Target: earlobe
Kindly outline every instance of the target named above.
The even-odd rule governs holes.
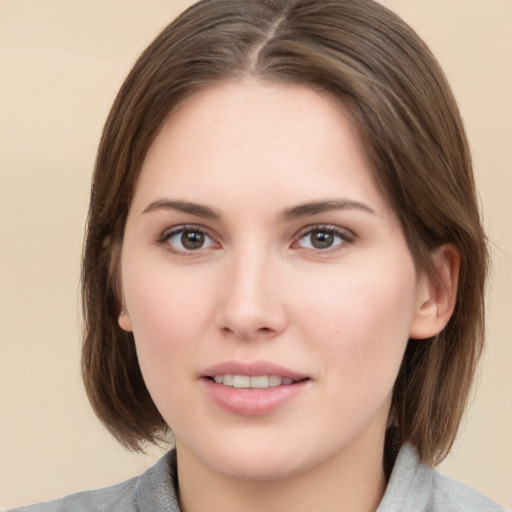
[[[454,310],[456,302],[460,261],[459,253],[455,246],[451,244],[441,245],[432,255],[433,275],[424,275],[419,285],[417,308],[411,326],[409,337],[415,339],[424,339],[432,337],[440,333],[448,323]]]
[[[120,314],[118,318],[118,323],[119,325],[123,330],[128,332],[132,332],[132,327],[131,320],[128,314],[123,310]]]
[[[117,255],[116,258],[117,262],[116,281],[116,293],[117,297],[121,310],[121,311],[118,317],[118,324],[124,331],[129,332],[133,331],[130,317],[126,311],[124,296],[122,289],[121,275],[120,254],[120,247],[116,245],[116,251]]]

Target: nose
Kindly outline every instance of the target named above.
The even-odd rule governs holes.
[[[277,336],[285,330],[287,323],[286,305],[284,300],[285,294],[280,281],[282,270],[277,262],[269,254],[244,251],[244,253],[225,262],[226,267],[219,292],[220,298],[217,314],[217,323],[222,332],[242,340],[248,340],[260,338],[272,338]]]

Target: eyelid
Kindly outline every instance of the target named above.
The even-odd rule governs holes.
[[[291,247],[297,247],[300,240],[306,236],[316,231],[323,231],[331,233],[341,238],[344,242],[325,249],[307,248],[298,247],[300,248],[313,251],[319,254],[327,254],[335,252],[348,244],[352,244],[357,238],[356,234],[352,231],[346,228],[330,224],[314,224],[305,227],[300,230],[294,238],[294,241]]]
[[[212,248],[210,247],[200,248],[196,250],[183,250],[175,249],[172,245],[168,243],[171,238],[186,231],[197,232],[201,233],[210,239],[214,245],[220,246],[220,245],[215,236],[211,234],[211,231],[203,226],[194,224],[183,224],[174,226],[163,231],[161,235],[158,237],[157,242],[160,245],[166,245],[166,249],[175,254],[185,256],[189,256],[201,253],[203,251]]]

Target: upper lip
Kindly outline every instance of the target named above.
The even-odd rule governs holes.
[[[239,361],[225,361],[207,368],[200,372],[200,377],[214,377],[217,375],[238,375],[253,376],[272,375],[284,378],[289,378],[295,381],[307,379],[307,375],[290,369],[275,363],[268,361],[240,362]]]

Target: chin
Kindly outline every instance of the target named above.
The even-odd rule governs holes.
[[[218,472],[237,479],[255,481],[275,481],[282,480],[300,473],[305,470],[300,461],[295,461],[290,458],[284,461],[279,457],[270,456],[266,457],[259,456],[253,457],[245,455],[239,455],[236,459],[232,458],[221,461],[216,461],[217,467],[214,467]]]
[[[215,449],[210,445],[203,460],[204,463],[216,472],[237,479],[257,481],[280,480],[302,473],[312,468],[321,462],[321,457],[316,453],[312,454],[307,451],[301,442],[288,443],[281,441],[280,443],[274,442],[263,442],[259,443],[249,436],[250,442],[243,443],[234,441],[228,444],[216,443]]]

